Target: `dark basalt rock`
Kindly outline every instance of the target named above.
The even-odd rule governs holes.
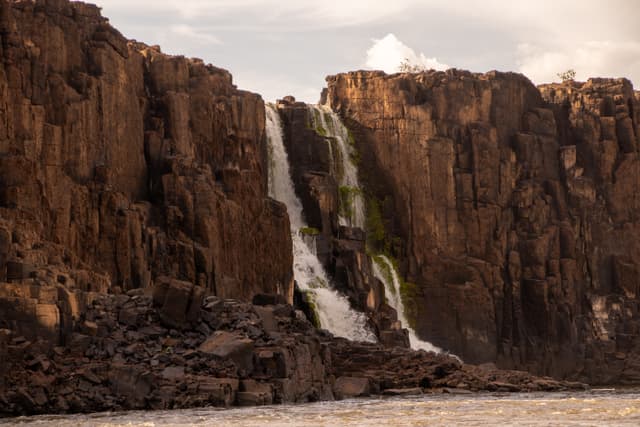
[[[406,281],[415,284],[414,303],[417,335],[474,363],[496,362],[500,367],[526,369],[537,373],[598,383],[634,382],[638,375],[634,362],[640,355],[640,319],[637,308],[640,258],[640,161],[638,154],[640,135],[640,104],[630,82],[625,79],[591,79],[585,83],[569,82],[536,87],[521,74],[492,72],[480,75],[458,70],[387,75],[379,72],[356,72],[330,76],[324,98],[343,118],[353,135],[361,157],[361,172],[368,191],[380,201],[385,231]]]
[[[525,391],[572,389],[583,385],[538,378],[523,372],[514,372],[463,365],[451,357],[401,348],[387,349],[377,344],[355,343],[336,338],[315,328],[297,311],[287,305],[255,306],[237,301],[208,297],[202,302],[200,319],[179,329],[162,328],[162,309],[154,305],[152,298],[144,295],[96,295],[85,311],[85,316],[106,325],[107,334],[85,335],[75,332],[66,347],[53,347],[43,340],[29,341],[11,331],[0,330],[0,416],[27,414],[110,411],[133,409],[165,409],[203,406],[260,405],[289,402],[304,402],[380,394],[401,394],[442,391],[448,388],[471,390]],[[121,309],[132,305],[138,308],[140,315],[135,325],[121,318]],[[260,310],[268,310],[273,318],[268,328],[264,323]],[[210,313],[217,321],[213,324],[205,313]]]

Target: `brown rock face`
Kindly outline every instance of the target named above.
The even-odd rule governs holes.
[[[409,347],[409,342],[405,331],[400,328],[396,311],[385,302],[384,285],[374,274],[373,262],[366,250],[365,233],[359,228],[339,226],[338,217],[342,203],[336,170],[342,167],[342,163],[335,153],[339,152],[334,138],[324,129],[314,127],[314,112],[309,105],[294,101],[293,97],[285,97],[277,106],[283,125],[284,140],[296,192],[301,201],[307,224],[318,232],[309,243],[315,245],[316,253],[332,279],[332,285],[348,298],[353,307],[369,315],[370,325],[381,343],[388,347],[398,346]],[[343,211],[349,209],[342,205]]]
[[[55,331],[82,312],[81,291],[103,292],[151,286],[159,275],[190,282],[219,296],[249,300],[258,292],[292,295],[291,244],[288,219],[284,205],[267,198],[264,104],[259,95],[237,90],[228,72],[189,58],[165,56],[159,49],[128,41],[107,23],[95,6],[65,1],[1,1],[0,15],[0,217],[0,281],[14,281],[16,289],[0,284],[0,327],[16,319],[11,310],[22,304],[21,313],[40,320],[35,323]]]
[[[640,163],[638,157],[640,105],[629,80],[590,79],[587,83],[570,82],[537,88],[519,74],[491,72],[483,75],[454,71],[387,75],[380,72],[356,72],[328,77],[327,103],[342,115],[355,136],[364,167],[360,167],[368,189],[380,200],[387,236],[399,258],[406,281],[414,284],[414,319],[420,336],[461,356],[467,362],[497,361],[501,367],[523,368],[560,377],[574,377],[593,382],[621,382],[637,380],[639,372],[632,362],[640,347],[640,326],[637,299],[640,265]]]

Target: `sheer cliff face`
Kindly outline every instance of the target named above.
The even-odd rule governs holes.
[[[76,306],[43,296],[45,289],[63,289],[67,299],[74,299],[74,289],[101,292],[150,286],[160,274],[189,281],[206,288],[220,296],[247,299],[257,292],[292,293],[291,244],[286,207],[267,198],[264,105],[260,96],[235,89],[229,73],[195,60],[163,55],[158,49],[126,40],[101,17],[96,6],[64,1],[0,1],[0,183],[0,279],[16,284],[3,286],[3,298],[21,297],[22,311],[41,313],[44,324],[53,326]],[[27,296],[25,284],[34,285]]]
[[[393,242],[414,299],[415,326],[422,336],[472,362],[497,361],[501,366],[518,367],[555,375],[580,377],[595,382],[622,382],[640,379],[637,363],[631,355],[640,347],[637,299],[640,267],[640,167],[638,152],[640,104],[628,80],[591,80],[583,84],[571,82],[537,88],[521,75],[491,72],[483,75],[454,71],[388,75],[380,72],[356,72],[329,77],[325,101],[344,116],[358,144],[368,188],[383,205],[387,235],[401,237]]]

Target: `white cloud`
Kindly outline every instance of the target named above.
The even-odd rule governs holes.
[[[175,25],[170,27],[170,31],[175,34],[181,36],[192,39],[197,42],[209,44],[222,44],[221,40],[215,36],[204,32],[199,31],[192,27],[187,25]]]
[[[589,41],[570,45],[564,45],[560,44],[543,46],[524,43],[520,44],[517,49],[517,62],[520,71],[536,83],[542,83],[559,80],[557,73],[570,69],[576,70],[576,80],[585,80],[590,77],[626,77],[636,82],[640,82],[640,42],[633,41],[625,42],[599,41]]]
[[[451,67],[440,62],[435,58],[426,57],[423,53],[418,54],[411,48],[403,43],[394,34],[390,33],[381,39],[374,39],[373,44],[367,51],[366,67],[391,73],[398,72],[400,68],[401,63],[406,62],[410,64],[420,66],[428,69],[445,70]]]

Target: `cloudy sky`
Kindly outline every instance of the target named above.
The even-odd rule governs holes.
[[[126,37],[162,46],[163,52],[197,57],[232,72],[236,84],[241,88],[261,93],[266,100],[274,100],[288,94],[308,102],[317,102],[326,75],[358,69],[381,69],[393,73],[404,58],[431,68],[444,69],[452,67],[481,72],[492,70],[521,71],[537,84],[557,80],[556,74],[571,68],[576,70],[578,81],[592,76],[627,77],[640,87],[640,1],[636,0],[481,0],[99,0],[93,0],[103,8],[103,13]]]

